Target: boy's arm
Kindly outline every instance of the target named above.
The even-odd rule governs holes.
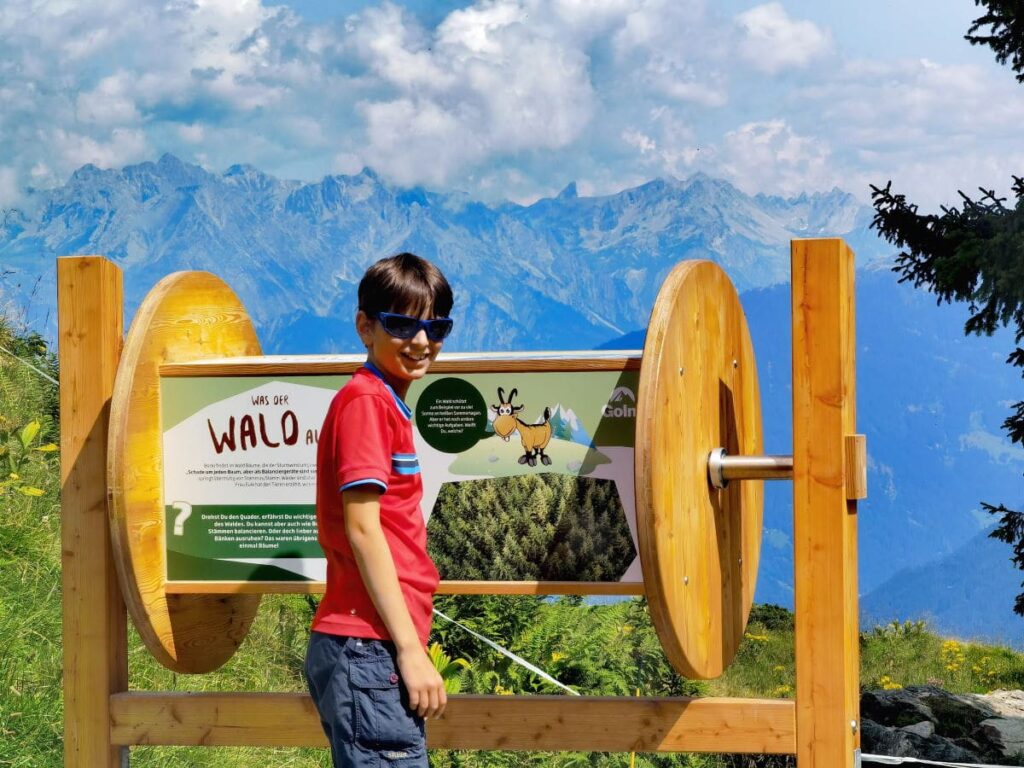
[[[441,716],[447,700],[442,679],[427,655],[415,629],[402,593],[393,559],[380,523],[380,491],[370,486],[357,486],[342,492],[345,514],[345,530],[364,584],[375,607],[396,646],[399,669],[410,697],[410,708],[423,717]]]

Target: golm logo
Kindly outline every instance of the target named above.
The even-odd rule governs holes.
[[[615,388],[607,402],[602,409],[602,416],[608,418],[635,418],[636,414],[636,409],[635,405],[636,399],[634,392],[629,388],[624,386],[620,386]]]

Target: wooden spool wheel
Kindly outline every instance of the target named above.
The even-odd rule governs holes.
[[[689,261],[678,264],[664,282],[653,309],[643,353],[637,402],[635,469],[637,527],[645,589],[653,624],[670,662],[684,677],[705,679],[719,676],[732,660],[743,636],[754,594],[760,549],[763,505],[762,482],[713,483],[709,475],[709,455],[746,456],[762,453],[761,410],[755,359],[746,322],[736,291],[723,270],[710,261]]]
[[[179,272],[162,279],[148,294],[139,309],[128,333],[115,381],[111,405],[107,468],[112,536],[117,570],[125,603],[146,647],[162,665],[179,673],[199,673],[215,670],[231,657],[248,632],[259,605],[260,595],[167,594],[159,366],[210,358],[262,354],[254,327],[241,302],[226,284],[212,274],[201,272]]]

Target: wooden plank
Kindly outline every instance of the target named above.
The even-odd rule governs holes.
[[[438,594],[520,594],[543,595],[613,595],[640,596],[644,594],[643,582],[547,582],[533,581],[515,582],[493,581],[441,581],[437,590]],[[322,594],[325,590],[325,583],[321,581],[303,582],[214,582],[177,581],[166,583],[165,594]]]
[[[605,356],[583,355],[578,352],[567,351],[546,353],[542,356],[518,355],[489,356],[485,355],[462,355],[442,356],[431,365],[431,373],[473,373],[538,371],[555,372],[640,370],[640,354],[623,353]],[[349,374],[362,365],[364,358],[349,356],[300,356],[278,357],[269,356],[260,358],[249,357],[232,360],[226,359],[188,363],[166,363],[160,366],[159,375],[166,377],[241,376],[285,376]]]
[[[863,499],[867,497],[867,466],[866,435],[847,435],[844,439],[844,454],[846,478],[846,488],[847,498],[851,500]]]
[[[797,757],[799,768],[852,768],[859,743],[859,663],[857,601],[857,501],[848,500],[845,437],[856,432],[855,396],[854,256],[842,239],[794,240],[792,247],[795,623]]]
[[[128,690],[126,614],[117,579],[108,524],[106,481],[106,462],[110,400],[122,345],[123,325],[122,272],[111,262],[97,256],[59,258],[57,264],[58,346],[60,370],[63,645],[64,663],[64,764],[69,768],[120,767],[122,749],[110,742],[110,694]]]
[[[794,704],[789,700],[654,698],[624,698],[545,696],[492,696],[458,695],[450,697],[444,718],[427,723],[428,745],[432,749],[633,751],[646,752],[724,752],[793,754],[795,747]],[[111,697],[112,737],[117,744],[297,746],[327,746],[316,712],[308,695],[297,693],[256,694],[252,693],[126,693]]]

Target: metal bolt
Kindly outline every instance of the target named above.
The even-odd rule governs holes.
[[[734,369],[738,368],[739,363],[737,359],[733,359],[732,364],[732,365]]]
[[[688,576],[684,576],[684,577],[683,581],[684,585],[688,585],[689,580]]]
[[[857,734],[856,733],[858,729],[858,725],[856,720],[851,720],[850,722],[851,730],[853,734]]]
[[[739,558],[738,559],[738,564],[741,565],[743,564],[743,558],[741,557]]]
[[[679,374],[681,377],[684,373],[684,369],[683,367],[679,367]]]

